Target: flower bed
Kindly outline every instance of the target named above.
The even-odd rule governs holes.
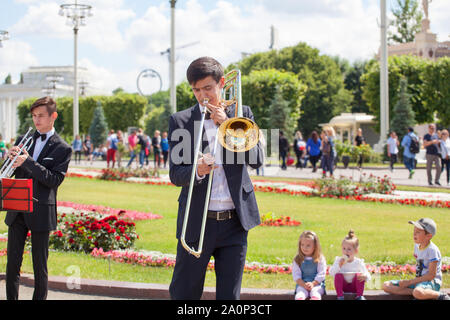
[[[261,216],[261,222],[260,226],[278,226],[276,227],[285,226],[298,226],[302,223],[300,222],[295,220],[288,216],[283,216],[277,217],[271,212],[269,212]]]
[[[50,246],[56,250],[90,252],[95,248],[102,248],[106,250],[114,250],[131,248],[138,236],[135,230],[135,223],[119,219],[113,215],[98,220],[99,216],[94,213],[74,213],[70,214],[63,214],[59,216],[57,230],[51,233],[49,241]]]
[[[176,261],[174,255],[165,255],[161,253],[142,253],[130,251],[120,251],[116,250],[110,251],[105,251],[102,249],[95,249],[91,252],[91,256],[97,258],[110,259],[113,261],[144,266],[159,267],[174,267]],[[390,275],[415,275],[416,271],[415,265],[406,264],[404,265],[376,265],[366,264],[368,271],[373,274]],[[250,273],[252,272],[269,274],[291,274],[292,270],[291,265],[284,264],[284,265],[265,264],[257,262],[247,262],[244,267],[244,272]],[[444,274],[450,272],[450,265],[443,263],[441,269]],[[210,261],[208,265],[208,270],[214,270],[214,261]],[[327,266],[327,276],[329,273],[330,266]]]
[[[350,178],[341,175],[339,179],[329,178],[316,179],[314,187],[317,189],[319,195],[330,195],[340,197],[364,195],[373,193],[378,194],[391,194],[397,188],[390,178],[386,174],[383,178],[374,176],[371,173],[368,177],[364,172],[359,181],[354,181]]]
[[[304,183],[300,182],[296,183],[265,180],[258,179],[253,182],[254,190],[258,192],[267,192],[297,196],[304,196],[311,197],[318,196],[324,198],[329,198],[359,201],[363,201],[407,205],[422,206],[440,208],[450,208],[449,194],[439,194],[444,200],[429,197],[431,193],[421,192],[399,192],[394,190],[396,189],[391,190],[391,194],[380,194],[372,193],[366,194],[348,195],[342,195],[326,193],[320,193],[308,183]],[[167,176],[161,176],[161,178],[141,178],[131,177],[126,179],[127,182],[142,183],[156,185],[173,185],[170,181]],[[84,172],[79,170],[76,172],[68,173],[67,176],[78,177],[87,177],[92,179],[97,178],[100,174],[99,172],[91,171]],[[390,186],[387,182],[384,186]]]
[[[128,219],[133,221],[138,220],[146,220],[159,219],[163,218],[162,216],[155,214],[147,212],[142,212],[131,210],[111,208],[109,207],[97,205],[79,204],[71,202],[65,201],[57,201],[58,208],[69,208],[74,209],[80,211],[84,211],[95,212],[102,215],[114,215],[123,219]]]

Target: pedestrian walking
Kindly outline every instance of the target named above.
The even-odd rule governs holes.
[[[432,180],[432,168],[434,162],[436,170],[435,179],[435,184],[440,186],[440,182],[439,182],[441,171],[440,141],[438,136],[436,132],[436,127],[433,123],[428,126],[428,133],[424,135],[423,142],[424,146],[426,149],[426,164],[427,176],[429,185],[433,185]]]

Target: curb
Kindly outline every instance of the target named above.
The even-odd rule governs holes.
[[[169,285],[165,284],[142,283],[117,281],[86,279],[78,279],[73,277],[55,276],[49,276],[48,283],[48,289],[79,294],[108,296],[113,297],[136,299],[145,299],[166,300],[170,299],[169,289]],[[241,288],[241,300],[294,300],[294,290],[278,289],[269,289]],[[412,296],[395,296],[387,294],[381,290],[365,290],[364,295],[367,300],[413,300]],[[215,300],[215,288],[211,287],[205,287],[201,300]],[[32,274],[21,274],[20,283],[27,286],[34,287],[34,278]],[[336,294],[334,290],[329,290],[322,300],[336,300]],[[351,300],[355,298],[355,294],[346,294],[344,298]],[[5,280],[6,274],[0,272],[0,280]],[[443,291],[450,293],[450,289],[444,289]]]

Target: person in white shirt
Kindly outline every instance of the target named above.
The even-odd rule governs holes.
[[[292,273],[293,279],[296,283],[295,296],[295,300],[304,300],[309,297],[312,300],[321,300],[325,292],[325,280],[327,267],[326,260],[322,253],[320,243],[317,235],[312,231],[304,231],[301,235],[298,242],[298,252],[292,264]]]
[[[444,129],[441,133],[441,145],[440,145],[442,161],[442,166],[443,170],[446,170],[447,184],[449,187],[450,185],[450,141],[449,134],[448,130]]]
[[[371,276],[365,265],[364,260],[356,257],[359,251],[359,241],[353,230],[350,230],[347,237],[346,236],[342,242],[342,250],[343,256],[339,257],[336,257],[334,264],[329,270],[329,274],[334,277],[334,283],[338,300],[344,300],[344,293],[356,293],[356,300],[365,300],[363,295],[365,282],[370,280]]]
[[[398,138],[396,132],[392,131],[389,138],[387,141],[387,154],[390,159],[390,167],[391,173],[394,169],[394,165],[397,161],[398,148],[399,144]]]

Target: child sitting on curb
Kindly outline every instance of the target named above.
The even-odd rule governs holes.
[[[364,263],[364,260],[356,257],[359,251],[359,241],[356,237],[354,231],[350,230],[347,237],[346,236],[342,243],[342,249],[343,257],[336,257],[333,266],[329,269],[329,274],[334,277],[334,282],[337,298],[339,300],[344,300],[344,293],[356,293],[356,300],[365,300],[363,295],[365,283],[366,281],[370,280],[371,277]]]
[[[416,267],[416,278],[411,280],[394,280],[388,281],[383,284],[383,289],[386,293],[401,295],[411,295],[420,300],[432,299],[445,300],[450,300],[450,297],[445,293],[439,293],[442,282],[441,259],[441,254],[439,249],[431,240],[436,233],[436,224],[431,218],[423,218],[415,222],[410,220],[409,223],[414,225],[413,239],[415,243],[414,254],[417,262]]]
[[[325,258],[322,254],[319,240],[316,234],[311,231],[304,231],[299,238],[298,247],[298,252],[294,259],[292,266],[292,274],[293,278],[296,283],[295,300],[306,300],[308,297],[312,300],[321,300],[325,292],[325,279],[327,266]]]

